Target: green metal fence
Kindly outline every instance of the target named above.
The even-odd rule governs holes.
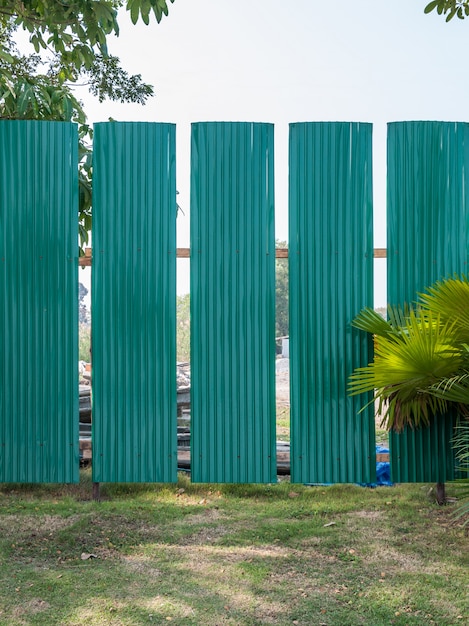
[[[266,123],[195,123],[192,128],[191,169],[192,479],[204,482],[270,482],[276,480],[275,351],[274,332],[275,279],[273,126]],[[96,125],[94,150],[93,243],[93,481],[175,481],[177,473],[175,321],[176,275],[176,189],[174,124],[108,123]],[[290,125],[289,193],[290,251],[291,472],[293,482],[373,482],[375,475],[373,408],[359,411],[368,399],[347,396],[349,373],[372,358],[367,338],[351,327],[352,318],[365,306],[372,306],[372,129],[370,124],[342,123],[299,123]],[[78,480],[77,269],[77,132],[74,124],[0,121],[0,363],[0,482],[73,482]],[[388,125],[388,300],[395,304],[414,299],[417,291],[452,272],[468,272],[469,124],[436,122],[403,122]],[[431,428],[391,437],[393,478],[397,481],[446,481],[454,475],[450,442],[452,421],[436,418]]]
[[[78,480],[78,281],[77,277],[78,147],[76,126],[68,123],[0,121],[0,292],[1,296],[0,321],[0,482],[74,482]]]
[[[376,479],[375,438],[373,411],[371,406],[359,412],[369,398],[352,398],[347,394],[348,379],[355,367],[366,365],[371,354],[367,336],[351,327],[351,322],[363,307],[373,305],[373,239],[371,159],[372,128],[370,124],[346,123],[299,123],[290,125],[290,227],[289,271],[290,309],[291,467],[292,482],[372,482]]]
[[[234,123],[201,123],[192,125],[191,232],[191,399],[192,473],[194,481],[231,482],[271,482],[276,478],[275,413],[275,357],[274,302],[275,260],[273,170],[273,126],[268,124]]]
[[[417,293],[437,280],[454,274],[467,272],[469,219],[469,124],[448,122],[400,122],[388,124],[388,301],[393,304],[415,301]],[[399,482],[447,481],[454,477],[455,464],[450,442],[452,436],[453,420],[448,416],[444,421],[436,415],[430,428],[413,431],[409,429],[400,435],[390,434],[392,479]]]
[[[175,126],[170,124],[142,123],[104,123],[95,125],[94,147],[93,232],[92,330],[93,350],[93,417],[92,436],[94,481],[128,482],[175,481],[177,468],[176,411],[175,307],[176,301],[176,239]]]

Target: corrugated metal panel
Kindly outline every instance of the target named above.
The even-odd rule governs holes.
[[[469,125],[464,123],[444,122],[399,122],[388,124],[388,301],[394,305],[414,301],[417,293],[437,280],[457,272],[467,272],[468,249],[469,139]],[[402,482],[446,481],[454,477],[454,460],[450,444],[453,422],[449,416],[443,423],[436,418],[431,428],[414,431],[408,430],[400,435],[391,434],[391,464],[393,481]]]
[[[197,482],[270,482],[276,480],[275,421],[275,338],[274,315],[275,259],[273,169],[273,126],[268,123],[214,123],[192,124],[191,223],[191,286],[192,470],[193,480]]]
[[[348,396],[347,389],[349,376],[357,366],[367,365],[370,355],[370,343],[366,336],[351,327],[351,322],[363,307],[373,305],[372,282],[373,277],[372,202],[372,127],[369,123],[296,123],[290,125],[289,177],[290,181],[290,246],[289,258],[290,280],[290,371],[291,405],[291,454],[292,482],[373,482],[376,476],[374,419],[372,406],[359,413],[367,398]]]
[[[77,131],[75,125],[67,123],[24,121],[0,121],[0,292],[3,296],[0,311],[0,481],[5,482],[77,482],[79,466],[78,429],[78,242],[77,224],[78,196]]]
[[[92,314],[93,320],[93,480],[97,482],[157,482],[174,481],[177,477],[176,369],[175,348],[176,326],[176,235],[175,126],[170,124],[144,123],[104,123],[95,125],[94,150]]]

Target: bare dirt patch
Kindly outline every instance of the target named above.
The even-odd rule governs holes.
[[[220,538],[232,532],[232,530],[222,525],[212,525],[208,527],[204,527],[197,531],[180,539],[178,543],[183,546],[198,545],[210,544],[215,542]]]
[[[368,511],[364,510],[362,511],[358,511],[350,512],[348,515],[353,518],[354,517],[375,521],[386,518],[385,517],[382,511]]]
[[[195,525],[203,524],[208,523],[222,519],[227,519],[227,516],[223,514],[218,509],[212,508],[207,508],[204,512],[190,515],[185,517],[184,522],[183,521],[184,526]]]
[[[16,617],[20,618],[26,615],[32,615],[40,613],[49,609],[51,604],[39,598],[34,598],[19,606],[15,607],[12,614]]]
[[[76,516],[65,517],[49,515],[43,515],[41,518],[40,529],[38,526],[38,517],[25,515],[6,515],[0,517],[0,534],[4,537],[12,535],[25,535],[36,532],[45,532],[54,533],[71,526],[80,518]]]
[[[121,557],[121,561],[127,568],[136,573],[143,574],[148,577],[157,578],[161,576],[162,572],[158,568],[154,567],[154,560],[148,557],[141,555],[127,555]]]

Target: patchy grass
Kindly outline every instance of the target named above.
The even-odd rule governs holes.
[[[439,508],[427,498],[428,487],[416,485],[371,490],[353,486],[307,487],[283,482],[277,485],[192,485],[184,475],[177,485],[102,485],[103,502],[91,502],[91,477],[86,470],[78,486],[48,486],[4,485],[0,491],[0,623],[11,625],[59,625],[82,626],[160,624],[203,625],[323,624],[329,626],[435,624],[439,626],[469,623],[469,538],[451,521],[452,507]],[[458,484],[450,487],[450,495],[458,496]]]

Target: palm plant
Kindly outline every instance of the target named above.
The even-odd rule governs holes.
[[[377,412],[382,415],[383,424],[389,430],[401,431],[406,425],[414,428],[428,425],[432,416],[439,413],[442,417],[455,409],[459,415],[467,416],[469,404],[469,281],[466,277],[454,277],[436,283],[425,292],[413,306],[399,307],[388,307],[388,321],[371,309],[364,309],[353,322],[354,326],[374,335],[374,359],[372,363],[356,370],[351,377],[349,389],[352,395],[373,391],[378,402]]]
[[[462,470],[469,470],[469,278],[456,276],[438,282],[426,290],[412,306],[388,308],[388,320],[384,320],[378,313],[368,308],[363,310],[353,322],[354,326],[372,334],[374,339],[374,360],[368,366],[356,369],[351,377],[349,388],[352,395],[373,391],[378,402],[377,413],[382,415],[382,425],[389,430],[401,431],[405,426],[416,428],[429,425],[431,417],[438,415],[442,420],[457,413],[458,421],[453,442],[456,457]],[[457,518],[466,517],[469,524],[469,502],[461,506],[456,513]]]

